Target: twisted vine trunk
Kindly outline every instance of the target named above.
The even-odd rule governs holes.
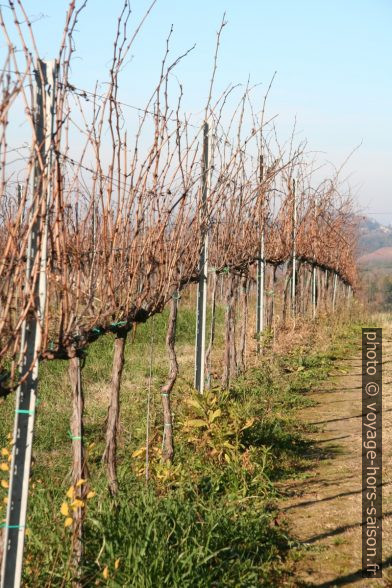
[[[246,368],[246,339],[248,327],[248,302],[249,298],[248,283],[248,276],[243,276],[241,281],[242,291],[242,320],[240,342],[239,351],[238,370],[243,373]]]
[[[275,292],[277,265],[272,265],[271,268],[270,273],[269,290],[267,298],[267,326],[272,329],[273,323],[274,313],[275,299],[274,301]]]
[[[69,376],[71,385],[72,399],[72,412],[70,422],[70,427],[72,443],[72,484],[75,490],[74,496],[74,500],[80,500],[85,503],[87,492],[87,483],[80,483],[81,480],[87,480],[88,474],[86,459],[86,454],[83,440],[84,428],[83,424],[84,402],[81,372],[82,368],[80,356],[74,355],[69,359]],[[72,542],[72,566],[74,573],[73,588],[81,588],[80,574],[80,570],[83,553],[83,546],[82,537],[85,506],[73,509]]]
[[[211,305],[211,314],[210,337],[209,343],[205,358],[206,371],[207,387],[210,388],[211,384],[211,355],[215,337],[216,313],[217,282],[218,278],[216,271],[213,274],[212,300]]]
[[[234,321],[234,304],[235,300],[234,291],[234,276],[230,274],[227,287],[226,296],[225,330],[225,342],[224,361],[222,383],[222,385],[226,390],[229,386],[232,374],[233,366],[235,362],[235,357],[233,357],[235,353],[235,344]]]
[[[121,380],[124,366],[124,355],[127,336],[127,331],[120,330],[116,334],[114,345],[114,349],[111,382],[109,392],[109,402],[106,429],[106,443],[104,453],[102,459],[106,465],[108,478],[109,490],[112,496],[116,495],[118,491],[117,468],[117,442],[119,425]]]
[[[317,307],[321,312],[325,309],[324,306],[324,292],[323,273],[321,269],[317,274],[317,286],[318,294]]]
[[[307,269],[305,277],[304,294],[304,316],[312,316],[312,282],[313,278],[312,273],[312,268],[307,265]]]
[[[231,323],[230,334],[231,332],[230,341],[230,379],[236,376],[238,372],[237,353],[237,319],[236,314],[238,299],[238,279],[235,277],[233,277],[233,293],[232,306],[230,316]]]
[[[287,314],[288,303],[290,298],[289,293],[291,289],[289,286],[291,286],[292,266],[291,262],[287,264],[286,271],[285,279],[282,296],[282,302],[283,306],[282,311],[282,321],[284,325],[286,324]]]
[[[161,389],[162,404],[164,420],[163,443],[163,452],[162,456],[164,461],[172,462],[174,457],[174,448],[173,423],[170,400],[172,390],[178,375],[178,364],[175,349],[176,328],[178,309],[178,297],[173,295],[170,305],[170,311],[166,339],[166,343],[169,359],[169,372],[168,379],[165,384]]]

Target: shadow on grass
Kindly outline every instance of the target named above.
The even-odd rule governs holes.
[[[335,444],[327,446],[321,446],[312,440],[304,439],[302,431],[301,433],[296,430],[294,424],[288,425],[287,420],[276,418],[270,421],[262,421],[243,431],[240,442],[245,448],[252,447],[266,447],[270,448],[273,455],[274,465],[268,473],[270,480],[275,482],[292,474],[293,467],[288,467],[287,461],[291,461],[297,475],[305,471],[309,471],[313,464],[325,459],[331,459],[340,453],[341,449],[339,445]]]

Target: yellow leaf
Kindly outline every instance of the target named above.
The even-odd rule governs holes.
[[[114,566],[116,570],[119,568],[120,562],[120,558],[119,558],[115,560],[115,562]]]
[[[76,484],[75,486],[76,488],[81,486],[84,485],[87,481],[87,479],[80,479]]]
[[[221,409],[218,409],[214,411],[215,412],[209,411],[209,422],[212,423],[213,423],[215,419],[222,415]]]
[[[1,484],[2,488],[7,489],[9,488],[9,484],[8,481],[4,480],[1,480]]]
[[[138,457],[145,453],[145,447],[143,447],[137,450],[132,453],[132,457]]]
[[[89,493],[88,491],[87,498],[88,499],[90,499],[96,496],[96,492],[92,491],[90,491]]]
[[[9,471],[9,467],[8,464],[3,462],[4,463],[0,463],[0,471]]]
[[[71,504],[71,506],[73,509],[82,508],[85,506],[83,501],[79,499],[75,499]]]
[[[200,409],[202,408],[200,404],[196,399],[190,398],[185,401],[187,405],[191,406],[195,408]]]
[[[65,502],[63,502],[60,509],[60,513],[64,516],[67,517],[69,514],[69,508],[67,503]]]
[[[10,433],[7,434],[7,439],[10,440],[12,439],[12,434]]]
[[[235,449],[235,446],[229,442],[227,441],[226,440],[223,444],[224,447],[231,449]]]
[[[64,527],[68,527],[72,525],[73,521],[72,517],[67,517],[64,522]]]
[[[105,566],[102,573],[103,577],[105,580],[108,579],[109,575],[109,571],[107,566]]]
[[[8,504],[8,497],[4,497],[3,499],[3,503],[6,504]]]
[[[2,448],[1,451],[1,455],[4,457],[8,457],[10,453],[8,449],[6,448]]]
[[[208,424],[205,420],[199,419],[190,419],[184,422],[184,427],[188,428],[192,427],[196,427],[199,428],[208,426]]]
[[[246,421],[244,426],[241,429],[241,431],[246,429],[250,427],[254,424],[255,420],[254,418],[251,418]]]
[[[71,499],[73,499],[75,492],[75,490],[73,486],[71,486],[68,490],[66,494],[67,497]]]
[[[232,462],[231,461],[230,456],[226,453],[225,452],[224,457],[225,461],[228,463]]]

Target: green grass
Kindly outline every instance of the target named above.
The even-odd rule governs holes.
[[[181,371],[173,396],[173,407],[176,445],[174,465],[166,466],[160,459],[162,421],[159,390],[168,369],[164,346],[167,312],[138,327],[135,337],[127,345],[122,395],[119,464],[120,492],[115,502],[109,498],[101,459],[104,443],[104,425],[106,413],[106,389],[111,370],[112,336],[105,336],[89,347],[83,372],[86,400],[86,440],[90,473],[90,487],[97,493],[88,503],[85,527],[85,553],[83,565],[83,586],[136,587],[277,586],[294,544],[277,512],[275,483],[288,477],[304,475],[311,465],[312,454],[295,411],[309,404],[306,392],[326,378],[337,361],[354,352],[360,331],[357,325],[319,325],[324,333],[324,345],[315,344],[310,335],[306,344],[285,355],[267,353],[261,361],[233,383],[229,392],[223,392],[215,382],[213,390],[200,399],[192,390],[194,313],[185,307],[180,310],[177,338]],[[69,486],[71,443],[68,435],[70,407],[66,362],[54,361],[42,365],[40,372],[40,400],[35,439],[24,575],[24,586],[70,586],[72,578],[69,564],[70,534],[59,511]],[[145,446],[146,424],[146,402],[151,351],[153,362],[151,413],[150,481],[145,483],[145,455],[131,455]],[[0,447],[7,445],[7,434],[12,428],[13,402],[11,398],[1,405]],[[222,341],[223,309],[219,308],[215,364],[219,366]]]

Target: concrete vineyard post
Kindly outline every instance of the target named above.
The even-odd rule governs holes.
[[[57,63],[38,60],[34,88],[34,124],[35,134],[34,141],[39,148],[39,153],[36,157],[34,169],[34,188],[31,215],[33,222],[29,236],[27,250],[26,277],[26,291],[33,287],[35,312],[33,308],[27,315],[22,326],[21,348],[19,369],[22,382],[17,389],[10,482],[5,530],[1,582],[1,588],[16,588],[21,585],[21,581],[31,460],[38,379],[38,355],[41,343],[47,292],[46,274],[48,225],[50,188],[50,173],[52,161],[52,144],[54,129],[54,115],[57,72]]]
[[[207,202],[210,190],[211,164],[211,136],[208,121],[203,124],[203,143],[202,166],[201,214],[201,235],[202,243],[199,262],[199,276],[197,296],[196,325],[195,373],[195,377],[194,384],[199,393],[203,394],[205,383],[205,362],[206,328],[207,292],[208,265],[208,231]]]
[[[292,316],[295,317],[296,313],[296,242],[297,220],[297,183],[294,178],[292,181],[293,211],[292,226],[292,281],[291,285],[292,289],[291,295],[292,301]]]

